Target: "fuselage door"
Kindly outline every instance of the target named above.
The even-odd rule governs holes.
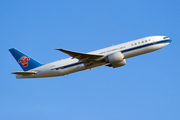
[[[153,44],[156,44],[157,43],[155,39],[156,38],[152,38]]]

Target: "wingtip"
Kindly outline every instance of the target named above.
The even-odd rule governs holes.
[[[57,50],[62,50],[64,49],[58,48],[54,49]]]

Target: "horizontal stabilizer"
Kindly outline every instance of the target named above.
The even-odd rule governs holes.
[[[17,72],[13,72],[12,74],[24,75],[37,74],[39,72],[37,71],[35,72],[31,71],[27,72],[29,71],[23,72],[24,71],[19,71]]]
[[[106,56],[102,55],[99,55],[91,54],[76,52],[63,49],[55,49],[58,50],[67,54],[73,58],[79,59],[79,61],[98,61],[104,58]]]

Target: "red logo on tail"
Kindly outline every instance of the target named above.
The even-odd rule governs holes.
[[[19,64],[21,62],[23,67],[27,67],[28,65],[28,60],[30,60],[30,58],[25,56],[23,56],[18,60]]]

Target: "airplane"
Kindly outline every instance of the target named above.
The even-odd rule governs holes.
[[[120,44],[102,49],[94,51],[87,53],[76,52],[68,50],[62,49],[55,49],[67,54],[72,57],[46,64],[43,64],[39,62],[25,54],[15,48],[13,48],[9,49],[9,50],[24,71],[20,71],[14,72],[11,74],[16,74],[16,78],[18,79],[23,78],[34,78],[51,77],[68,75],[68,74],[76,72],[94,68],[96,67],[103,66],[103,65],[115,68],[120,67],[126,65],[126,59],[129,58],[143,54],[155,51],[164,47],[171,43],[172,41],[169,37],[163,36],[149,36],[151,37],[147,37]]]

